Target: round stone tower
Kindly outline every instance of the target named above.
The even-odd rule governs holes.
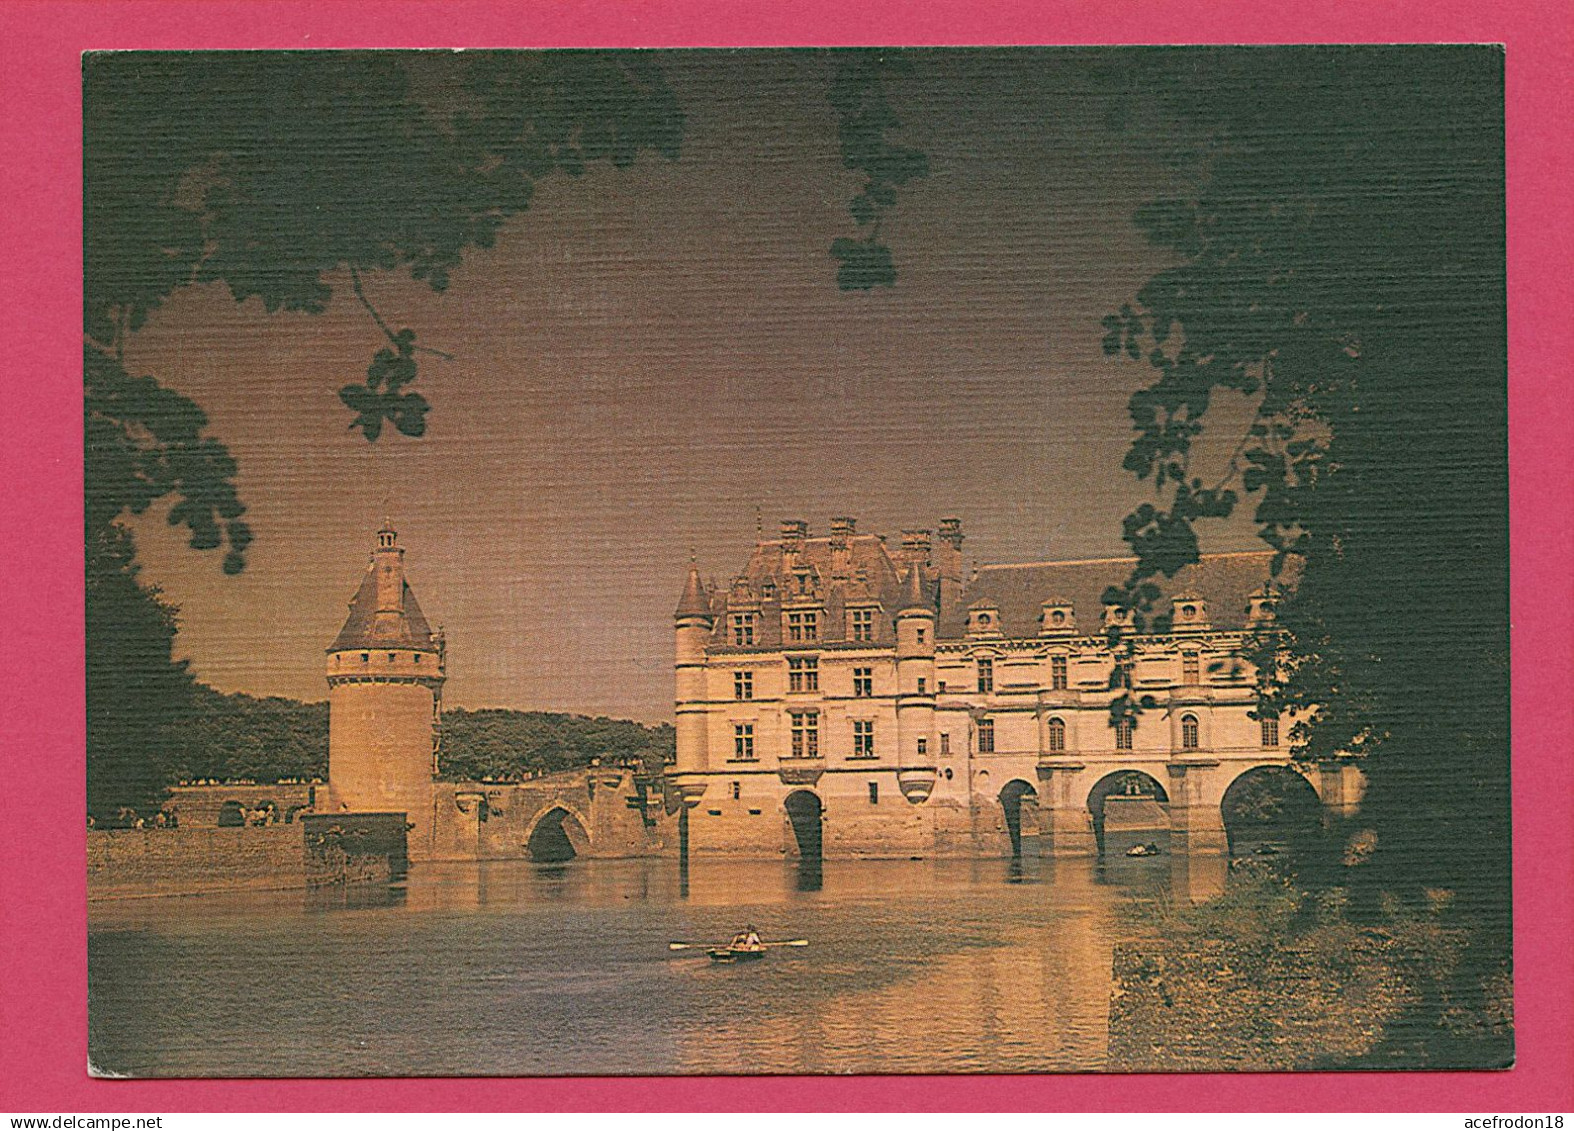
[[[927,800],[936,782],[935,731],[935,647],[936,609],[925,597],[920,564],[915,560],[906,576],[902,603],[895,616],[897,685],[898,785],[907,800],[917,805]]]
[[[329,687],[329,811],[404,812],[410,825],[408,849],[412,861],[431,856],[434,812],[433,789],[445,662],[444,639],[430,629],[404,576],[403,551],[391,526],[385,522],[342,631],[327,651],[327,679]]]

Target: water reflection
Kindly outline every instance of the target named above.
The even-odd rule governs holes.
[[[1056,860],[1029,854],[1014,860],[842,862],[662,860],[422,864],[398,887],[95,903],[90,913],[90,1047],[98,1066],[141,1075],[241,1075],[1040,1071],[1097,1069],[1104,1063],[1112,945],[1128,928],[1120,911],[1131,887],[1171,886],[1196,901],[1224,889],[1226,861],[1170,857]],[[721,941],[747,922],[775,939],[808,938],[809,947],[773,952],[762,962],[731,968],[667,949],[669,940]]]

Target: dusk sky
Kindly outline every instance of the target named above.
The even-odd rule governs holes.
[[[1124,403],[1151,371],[1102,356],[1100,322],[1164,264],[1131,224],[1138,203],[1185,188],[1181,175],[1146,154],[1126,94],[1151,55],[1086,52],[926,53],[889,92],[904,126],[890,139],[925,151],[931,176],[904,188],[882,231],[897,259],[898,285],[875,293],[839,293],[829,243],[857,233],[846,209],[860,176],[841,167],[824,55],[671,53],[662,60],[688,118],[681,157],[542,182],[531,210],[507,224],[495,248],[471,252],[443,295],[397,272],[368,277],[366,290],[388,319],[454,359],[423,358],[417,389],[433,404],[426,437],[362,440],[336,390],[361,378],[382,337],[340,278],[325,315],[268,315],[257,301],[238,306],[223,287],[185,287],[129,342],[126,363],[197,399],[240,464],[239,486],[257,536],[245,573],[232,578],[153,514],[136,525],[146,578],[182,608],[177,653],[220,690],[324,699],[323,650],[339,629],[385,512],[400,532],[412,584],[430,620],[448,630],[448,705],[517,707],[666,720],[672,712],[672,614],[690,555],[723,583],[745,563],[760,510],[769,537],[783,517],[803,518],[820,534],[832,514],[856,515],[860,531],[892,533],[960,516],[967,560],[981,563],[1121,555],[1120,517],[1151,489],[1119,468],[1130,435]],[[1204,549],[1241,549],[1258,544],[1237,522]]]

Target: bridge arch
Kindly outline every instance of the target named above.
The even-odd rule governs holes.
[[[1089,792],[1086,804],[1091,817],[1097,850],[1102,856],[1106,847],[1106,811],[1108,799],[1113,796],[1123,805],[1130,804],[1137,819],[1131,829],[1123,828],[1121,833],[1138,832],[1146,844],[1148,839],[1167,842],[1169,836],[1168,807],[1170,799],[1167,789],[1156,777],[1142,770],[1120,769],[1103,775],[1094,784]]]
[[[783,808],[786,815],[791,835],[789,850],[795,850],[799,859],[805,863],[818,864],[823,858],[823,802],[817,794],[808,789],[796,789],[783,800]]]
[[[1019,858],[1022,854],[1022,836],[1027,835],[1037,835],[1039,830],[1037,816],[1038,792],[1032,784],[1020,778],[1013,778],[1004,785],[998,795],[998,801],[1002,808],[1011,845],[1011,855]]]
[[[590,838],[583,818],[567,806],[560,803],[547,807],[532,820],[525,838],[526,851],[532,860],[538,862],[566,862],[585,852],[590,846]]]
[[[1232,779],[1221,795],[1220,813],[1230,853],[1270,851],[1279,846],[1290,847],[1319,836],[1325,828],[1323,803],[1314,783],[1293,767],[1282,763],[1261,763],[1244,769]]]

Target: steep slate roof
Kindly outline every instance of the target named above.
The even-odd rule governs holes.
[[[744,604],[763,613],[757,628],[758,645],[768,647],[780,645],[780,612],[798,597],[794,570],[809,570],[812,599],[817,599],[826,611],[820,626],[820,642],[833,643],[844,640],[844,609],[850,605],[878,602],[886,615],[876,619],[875,643],[894,640],[890,617],[907,603],[904,591],[905,567],[899,566],[879,535],[850,533],[841,537],[805,537],[796,542],[797,550],[791,555],[784,539],[757,542],[738,582],[715,593],[716,622],[712,643],[724,646],[729,632],[724,612]],[[920,573],[924,601],[933,607],[939,582]],[[773,597],[764,598],[767,582],[773,587]],[[840,553],[833,548],[833,541],[846,546]]]
[[[1031,638],[1040,635],[1042,605],[1050,599],[1072,603],[1077,633],[1085,635],[1101,632],[1104,616],[1103,591],[1125,580],[1136,558],[1110,559],[984,566],[966,586],[956,607],[942,612],[936,635],[941,639],[958,639],[966,637],[967,609],[983,601],[999,607],[1001,632],[1008,638]],[[1155,578],[1163,593],[1153,612],[1169,613],[1169,597],[1190,591],[1206,602],[1209,625],[1216,629],[1243,629],[1248,596],[1269,580],[1273,551],[1203,555],[1198,564],[1184,568],[1172,579]]]
[[[385,620],[379,634],[377,622],[377,587],[375,563],[370,563],[351,605],[348,617],[342,629],[327,652],[393,647],[436,653],[438,649],[429,626],[408,583],[404,582],[402,597],[403,613],[396,621]]]

